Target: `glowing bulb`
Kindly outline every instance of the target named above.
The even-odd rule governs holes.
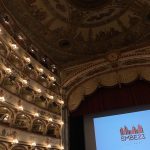
[[[31,52],[34,52],[34,49],[31,48]]]
[[[42,79],[46,79],[42,76],[41,77]]]
[[[60,101],[62,105],[63,103],[64,105],[64,101]]]
[[[43,62],[46,62],[46,59],[44,57],[42,58]]]
[[[48,98],[53,99],[54,99],[54,96],[50,95],[48,95]]]
[[[32,62],[30,61],[32,60],[28,57],[24,57],[24,60],[28,63]]]
[[[36,89],[36,92],[41,93],[41,89]]]
[[[63,105],[64,103],[64,101],[62,100],[58,100],[59,103]]]
[[[11,46],[14,50],[18,49],[18,46],[16,44],[12,43]]]
[[[41,68],[37,68],[38,71],[42,73],[43,73],[43,69]]]
[[[7,113],[5,117],[4,116],[4,121],[7,121],[9,117],[9,115]]]
[[[2,29],[0,27],[0,34],[2,34]]]
[[[12,143],[15,144],[19,143],[18,139],[14,139],[13,138]]]
[[[39,117],[39,113],[35,113],[34,115],[35,117]]]
[[[0,97],[0,102],[5,102],[5,97],[3,96]]]
[[[63,150],[64,150],[64,146],[60,146],[60,149]]]
[[[22,111],[24,110],[22,109],[24,109],[22,105],[18,106],[18,109]]]
[[[6,20],[3,21],[7,24],[8,24],[10,23]]]
[[[23,37],[20,35],[18,35],[18,38],[21,40],[23,40]]]
[[[26,85],[28,83],[27,80],[23,79],[22,78],[21,82]]]
[[[47,148],[51,148],[51,144],[49,144],[48,143]]]
[[[53,69],[56,69],[56,67],[53,63],[53,65],[51,65]]]
[[[52,122],[54,120],[51,118],[49,118],[48,121]]]
[[[57,84],[54,83],[51,85],[55,86]]]
[[[5,68],[5,71],[9,74],[13,73],[11,72],[13,71],[9,68]]]
[[[36,146],[36,142],[34,142],[30,145],[35,146]]]
[[[52,76],[48,77],[51,79],[49,80],[56,81],[56,79]]]
[[[60,121],[60,125],[64,125],[64,122],[62,121]]]

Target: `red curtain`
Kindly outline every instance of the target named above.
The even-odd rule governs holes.
[[[110,87],[103,87],[96,90],[93,94],[86,96],[84,100],[83,100],[78,108],[78,109],[71,113],[71,116],[83,116],[89,114],[96,114],[104,111],[121,108],[131,107],[135,106],[144,105],[150,104],[150,83],[147,81],[141,80],[139,80],[132,83],[125,85],[122,84],[120,88],[120,86]]]

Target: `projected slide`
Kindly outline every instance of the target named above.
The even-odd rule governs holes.
[[[146,110],[146,111],[135,112],[124,114],[116,115],[112,116],[108,116],[96,118],[94,118],[94,128],[95,132],[96,146],[97,150],[149,150],[150,148],[150,110]]]

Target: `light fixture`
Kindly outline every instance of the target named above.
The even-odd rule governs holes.
[[[32,60],[28,57],[24,57],[24,60],[28,63],[32,62],[30,61]]]
[[[23,111],[23,109],[24,109],[22,105],[20,105],[19,107],[18,105],[18,110]]]
[[[42,79],[46,79],[42,76],[41,77]]]
[[[16,59],[18,59],[18,56],[15,56]]]
[[[29,70],[33,70],[31,69],[33,68],[29,67],[28,66]]]
[[[52,70],[52,72],[54,72],[56,68],[57,67],[53,64],[52,66],[51,64]]]
[[[51,84],[54,86],[57,84],[53,83]]]
[[[50,66],[54,69],[56,69],[56,65],[55,66],[54,64]]]
[[[8,120],[9,116],[7,113],[3,120],[6,121]]]
[[[64,101],[62,100],[58,100],[59,103],[63,105],[64,103]]]
[[[14,139],[13,138],[12,143],[15,144],[19,143],[18,139]]]
[[[11,69],[6,67],[5,69],[6,73],[11,74],[12,72],[12,70]]]
[[[0,102],[5,102],[5,97],[4,96],[0,96]]]
[[[28,83],[28,81],[24,79],[20,79],[20,82],[21,80],[22,84],[27,85]]]
[[[54,99],[54,96],[50,95],[48,95],[46,96],[50,99]]]
[[[17,106],[18,110],[23,111],[24,108],[23,107],[21,104],[21,100],[19,100],[18,103],[18,108]]]
[[[36,51],[32,48],[30,49],[32,53],[33,52]]]
[[[18,39],[23,40],[23,37],[20,35],[18,35]]]
[[[10,46],[13,47],[11,48],[15,50],[19,48],[18,47],[15,43],[11,43]]]
[[[61,124],[59,125],[64,125],[64,122],[62,121],[58,122]]]
[[[0,34],[2,34],[2,29],[0,27]]]
[[[52,122],[54,120],[51,118],[49,118],[48,121]]]
[[[37,88],[34,90],[39,93],[41,93],[41,89]]]
[[[33,146],[35,147],[36,146],[36,142],[34,142],[30,145]]]
[[[4,18],[4,22],[7,24],[9,24],[9,21],[5,19]]]
[[[46,58],[42,57],[44,58],[42,58],[43,62],[46,62]]]
[[[43,68],[37,68],[38,71],[42,73],[43,73]]]
[[[60,148],[60,150],[64,150],[64,146],[61,145]]]
[[[50,143],[49,145],[48,143],[47,148],[51,148],[52,147]]]
[[[55,81],[56,81],[55,77],[51,76],[49,76],[50,80]]]
[[[36,117],[39,117],[39,113],[34,113],[35,118]]]

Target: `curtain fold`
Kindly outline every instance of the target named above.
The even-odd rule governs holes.
[[[132,83],[119,85],[112,87],[102,87],[96,90],[93,94],[86,96],[77,109],[70,114],[73,116],[83,116],[88,114],[92,114],[99,113],[105,111],[119,108],[132,107],[140,105],[143,105],[150,104],[150,84],[148,81],[142,80],[137,80]]]

